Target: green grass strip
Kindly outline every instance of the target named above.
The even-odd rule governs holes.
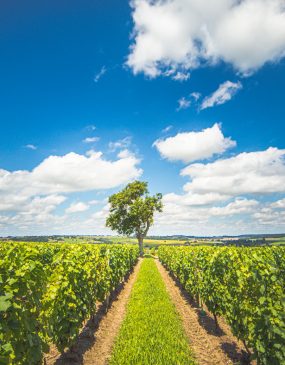
[[[153,259],[151,258],[144,258],[138,276],[133,288],[127,309],[127,313],[114,346],[113,352],[109,365],[190,365],[195,364],[183,329],[181,320],[166,290],[165,285]]]

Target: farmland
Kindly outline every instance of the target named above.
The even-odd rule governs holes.
[[[211,246],[229,246],[227,245],[236,246],[254,246],[258,245],[267,246],[272,246],[285,245],[285,234],[277,234],[275,235],[256,235],[234,236],[203,237],[185,236],[180,235],[178,236],[149,236],[144,239],[144,245],[151,248],[152,247],[156,248],[161,245],[172,245],[179,246],[183,245],[196,246],[202,246],[206,245]],[[59,235],[57,236],[39,236],[7,237],[0,237],[0,242],[11,241],[19,242],[23,241],[28,242],[43,242],[56,243],[87,244],[85,243],[94,244],[136,244],[138,240],[134,237],[126,236],[122,235],[118,236],[114,235],[86,235],[82,236],[78,235],[71,236],[65,235],[63,236]]]
[[[96,302],[101,301],[113,290],[129,271],[136,261],[138,254],[136,246],[107,246],[72,245],[13,244],[1,244],[0,251],[0,313],[1,317],[0,330],[0,360],[6,364],[37,364],[42,360],[44,352],[48,351],[49,344],[54,343],[59,351],[63,351],[66,347],[70,347],[79,333],[82,323],[96,313]]]
[[[266,365],[285,364],[284,346],[285,336],[285,247],[214,247],[210,246],[186,247],[160,244],[157,257],[148,255],[140,259],[137,245],[127,244],[69,243],[34,243],[2,242],[0,246],[0,364],[28,365],[39,364],[43,361],[49,365],[70,363],[70,355],[74,364],[168,364],[240,364],[249,363]],[[82,334],[91,333],[88,344],[82,345]],[[228,351],[226,344],[231,344],[235,351]]]

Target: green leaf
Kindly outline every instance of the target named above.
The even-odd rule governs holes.
[[[11,307],[12,303],[8,300],[12,297],[10,296],[0,296],[0,312],[4,312],[7,311],[8,308]]]

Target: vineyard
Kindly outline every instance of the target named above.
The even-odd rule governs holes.
[[[266,365],[285,364],[285,249],[280,247],[266,248],[211,248],[207,247],[195,248],[181,248],[159,247],[159,259],[181,283],[188,292],[201,306],[205,305],[217,320],[217,316],[223,316],[229,324],[234,335],[243,341],[247,349],[253,349],[253,358],[257,359],[258,363]]]
[[[43,353],[48,352],[50,344],[55,344],[60,352],[70,346],[78,335],[84,321],[91,317],[96,311],[96,302],[101,301],[119,284],[134,265],[138,257],[138,249],[133,245],[85,245],[6,243],[0,245],[0,364],[21,364],[26,365],[39,364],[43,357]]]
[[[218,344],[202,346],[208,342],[206,331],[198,336],[200,318],[194,323],[196,313],[191,317],[191,304],[183,301],[178,309],[177,291],[172,293],[167,280],[174,283],[167,271],[178,281],[198,308],[214,317],[217,332],[224,320],[229,326],[232,338],[242,341],[243,347],[248,353],[248,359],[262,365],[285,365],[285,247],[172,247],[163,245],[158,248],[158,257],[151,256],[141,259],[138,264],[139,251],[137,245],[125,244],[70,244],[4,242],[0,247],[0,365],[40,365],[53,346],[61,356],[75,344],[85,323],[96,315],[98,307],[135,267],[136,274],[132,279],[129,296],[125,298],[124,311],[114,316],[108,311],[104,316],[111,316],[105,330],[106,336],[112,338],[104,361],[98,362],[100,349],[90,355],[91,360],[74,364],[121,364],[168,365],[241,364],[236,358],[228,358],[215,352]],[[118,330],[113,331],[110,326],[119,316]],[[192,326],[192,338],[188,333]]]

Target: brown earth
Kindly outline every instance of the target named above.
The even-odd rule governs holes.
[[[199,365],[216,365],[239,364],[249,364],[248,357],[241,342],[236,339],[231,333],[230,329],[223,319],[219,318],[219,329],[217,329],[214,319],[207,311],[201,309],[197,304],[193,302],[175,279],[171,277],[167,271],[157,259],[156,261],[157,267],[165,283],[168,292],[175,306],[177,311],[180,315],[186,335],[189,340],[189,344],[196,359]]]
[[[61,355],[55,348],[51,349],[50,353],[46,355],[44,362],[47,365],[106,365],[110,357],[113,343],[118,333],[126,312],[126,308],[131,292],[131,290],[135,281],[142,261],[140,259],[133,271],[125,282],[112,294],[110,298],[103,303],[99,304],[98,309],[95,316],[86,323],[75,345],[68,351]]]

